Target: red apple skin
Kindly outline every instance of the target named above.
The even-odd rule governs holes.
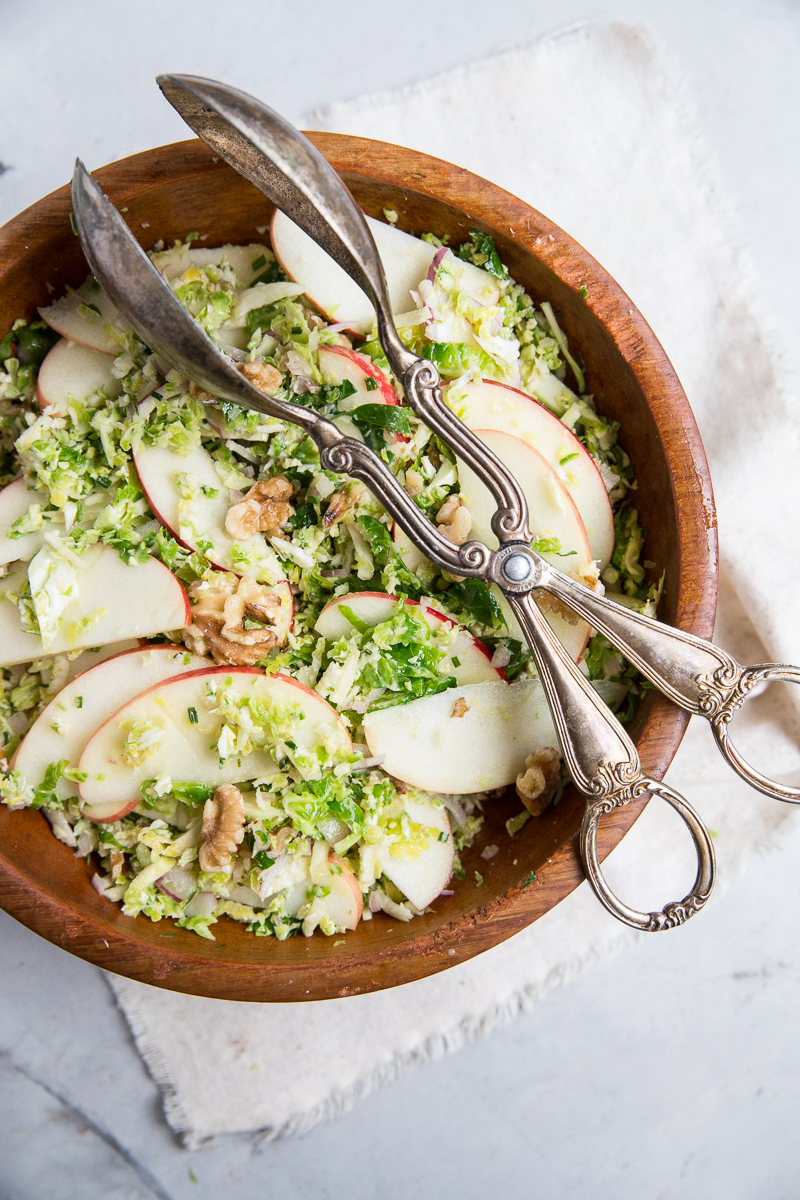
[[[185,623],[187,626],[192,624],[192,617],[191,606],[186,588],[183,585],[179,579],[178,583],[181,588],[183,596],[185,612]]]
[[[110,823],[121,819],[130,813],[141,802],[141,796],[126,802],[110,815],[93,815],[91,811],[92,806],[88,805],[81,810],[81,817],[99,823]]]
[[[470,634],[473,638],[474,645],[489,661],[493,656],[488,647],[479,640]],[[359,592],[358,596],[367,596],[382,599],[397,600],[389,594],[372,591]],[[447,624],[453,626],[461,624],[435,609],[428,608],[427,611],[433,612],[437,617]],[[346,596],[341,596],[325,605],[320,614],[330,608],[336,607],[342,602],[346,602]],[[508,682],[507,676],[502,668],[494,667],[500,680]],[[408,599],[404,603],[413,606],[419,606],[419,601]]]
[[[347,360],[363,371],[366,375],[374,380],[385,404],[397,406],[399,402],[396,394],[385,374],[367,357],[343,346],[335,345],[320,346],[320,353],[329,353]]]

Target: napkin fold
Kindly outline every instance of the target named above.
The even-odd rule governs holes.
[[[309,115],[306,126],[384,139],[453,161],[516,193],[569,231],[609,270],[648,319],[675,366],[692,403],[708,452],[719,512],[722,570],[717,640],[742,661],[799,660],[800,648],[790,601],[800,574],[785,513],[800,511],[796,400],[766,319],[754,301],[753,270],[739,243],[734,217],[684,91],[665,53],[645,31],[617,23],[583,26],[397,92],[332,105]],[[268,1138],[306,1131],[317,1122],[335,1118],[375,1087],[389,1082],[417,1061],[443,1055],[516,1015],[553,988],[616,954],[642,937],[611,919],[585,885],[535,924],[486,954],[440,975],[382,993],[311,1004],[254,1005],[194,998],[109,976],[150,1072],[163,1090],[166,1118],[191,1147],[224,1132],[263,1130]],[[715,831],[721,884],[729,882],[755,847],[776,838],[791,809],[754,794],[723,764],[703,723],[694,720],[668,777]],[[688,838],[668,807],[653,802],[605,866],[611,885],[638,907],[661,906],[693,878]],[[791,779],[798,735],[797,708],[767,692],[737,718],[736,733],[743,750],[780,778]]]

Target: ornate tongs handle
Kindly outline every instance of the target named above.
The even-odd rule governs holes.
[[[643,775],[636,747],[558,641],[529,591],[522,595],[508,595],[508,599],[529,642],[561,741],[563,755],[575,783],[588,799],[580,836],[580,851],[587,877],[601,902],[617,918],[635,928],[652,932],[682,924],[704,906],[714,883],[715,859],[711,838],[694,809],[674,789]],[[668,904],[661,912],[638,912],[615,897],[601,873],[597,852],[597,830],[601,816],[648,792],[655,793],[667,801],[682,817],[692,837],[699,862],[693,889],[680,901]]]
[[[761,664],[743,667],[722,649],[697,637],[627,609],[593,592],[550,566],[544,565],[539,585],[557,597],[600,632],[663,693],[681,707],[708,720],[719,749],[728,763],[747,783],[768,796],[792,803],[800,803],[800,789],[771,780],[749,765],[732,744],[727,726],[757,684],[778,681],[800,683],[800,668],[785,664]]]

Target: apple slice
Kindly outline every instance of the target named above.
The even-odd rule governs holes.
[[[494,430],[519,438],[539,452],[553,469],[576,505],[587,532],[593,558],[598,561],[601,570],[608,564],[614,549],[614,521],[607,490],[595,461],[573,433],[539,402],[515,388],[489,380],[477,382],[453,382],[444,393],[449,406],[471,430]]]
[[[269,676],[256,669],[224,666],[194,672],[157,684],[123,706],[94,733],[82,753],[79,766],[88,778],[79,785],[80,796],[86,804],[115,803],[121,805],[139,795],[143,780],[164,775],[213,787],[274,774],[276,762],[268,750],[254,750],[248,753],[231,752],[221,763],[218,745],[226,719],[212,708],[216,702],[210,690],[224,691],[237,707],[258,704],[270,711],[296,749],[289,751],[305,776],[319,777],[320,767],[308,765],[323,745],[337,760],[353,752],[350,736],[336,711],[315,692],[280,672]],[[139,722],[153,742],[134,765],[126,758],[125,743],[133,722]]]
[[[117,642],[133,637],[148,636],[181,628],[191,622],[191,612],[185,590],[177,578],[157,559],[149,558],[143,563],[128,567],[114,549],[99,543],[84,551],[75,567],[71,586],[73,593],[60,616],[54,637],[46,647],[39,635],[27,632],[23,629],[16,601],[8,597],[18,595],[27,585],[26,564],[14,564],[7,575],[0,580],[0,665],[6,666],[35,659],[45,654],[69,652],[86,647]]]
[[[40,529],[16,538],[8,536],[11,526],[24,515],[32,504],[39,503],[44,507],[48,502],[48,496],[28,489],[25,479],[21,477],[0,490],[0,566],[13,562],[28,562],[45,543]]]
[[[556,538],[561,550],[540,552],[545,559],[563,570],[585,567],[593,560],[586,531],[575,504],[556,474],[539,452],[519,438],[492,429],[476,429],[475,433],[513,473],[525,496],[528,505],[530,530],[534,541]],[[471,535],[494,549],[500,544],[491,527],[491,520],[496,510],[496,503],[488,488],[464,461],[459,459],[458,464],[460,494],[472,517]]]
[[[545,618],[569,655],[576,663],[580,661],[591,634],[591,627],[576,615],[574,621],[567,619],[560,611],[544,611]],[[523,646],[527,645],[525,636],[506,598],[496,584],[491,584],[491,589],[501,608],[506,624],[509,637],[521,642]]]
[[[286,274],[302,286],[307,297],[331,320],[362,336],[369,334],[375,319],[374,308],[362,290],[338,264],[280,210],[275,210],[271,226],[271,238],[274,251]],[[392,312],[400,315],[412,308],[411,290],[416,289],[425,275],[436,252],[433,246],[386,223],[367,217],[384,269]]]
[[[354,930],[360,921],[363,908],[363,899],[360,886],[354,874],[341,859],[331,858],[332,866],[339,869],[340,873],[332,869],[324,882],[330,889],[329,894],[318,901],[327,916],[331,918],[337,929]]]
[[[158,271],[171,283],[191,268],[221,267],[228,262],[233,269],[239,288],[250,288],[257,277],[265,270],[266,260],[271,260],[270,250],[261,243],[239,246],[228,244],[217,247],[203,247],[192,243],[177,246],[150,254],[151,260]]]
[[[173,645],[159,645],[144,649],[138,647],[106,659],[84,671],[64,687],[45,708],[31,727],[12,759],[12,766],[20,771],[28,784],[39,786],[50,764],[65,759],[75,768],[89,738],[111,715],[140,693],[169,678],[208,667],[208,660],[184,651]],[[83,815],[95,821],[117,820],[134,806],[126,808],[113,803],[108,812],[103,805],[84,808]],[[63,799],[79,795],[77,784],[62,777],[56,785],[57,794]]]
[[[395,520],[392,530],[392,535],[395,551],[399,554],[408,570],[413,574],[421,578],[432,578],[437,573],[437,569],[426,556],[407,535]]]
[[[70,289],[66,296],[49,306],[38,309],[40,316],[49,326],[68,339],[106,354],[116,355],[122,347],[122,342],[112,333],[112,329],[121,334],[129,332],[118,311],[93,278],[89,277],[78,289]]]
[[[388,879],[420,910],[424,910],[445,888],[452,874],[454,855],[454,841],[447,812],[442,805],[427,797],[402,796],[402,808],[412,823],[434,831],[425,835],[426,847],[414,857],[405,857],[400,846],[400,854],[393,853],[391,844],[375,844],[376,870]]]
[[[273,584],[285,578],[285,573],[275,552],[260,533],[238,542],[226,531],[225,521],[228,511],[235,501],[232,491],[224,485],[216,471],[213,458],[201,445],[184,454],[167,447],[142,445],[132,454],[137,474],[153,513],[181,544],[192,551],[200,551],[216,569],[252,576]]]
[[[284,909],[287,915],[296,917],[305,906],[309,906],[306,918],[315,927],[321,917],[330,917],[338,931],[355,929],[361,918],[363,903],[361,888],[356,877],[344,861],[329,853],[326,862],[312,870],[312,858],[304,856],[300,861],[307,867],[303,878],[293,883],[287,892],[284,903]],[[309,905],[308,892],[314,885],[329,889],[327,895],[315,897]],[[286,855],[286,859],[299,857]],[[308,929],[309,936],[314,929]]]
[[[366,356],[341,346],[322,345],[318,352],[320,371],[325,384],[340,384],[346,380],[356,389],[354,393],[339,403],[339,411],[350,411],[362,405],[378,403],[398,405],[398,399],[386,375]]]
[[[130,650],[136,650],[148,647],[148,641],[144,639],[127,639],[100,647],[92,647],[83,651],[69,661],[67,673],[64,686],[83,673],[112,657],[125,653]]]
[[[37,379],[37,400],[41,410],[54,405],[61,412],[66,412],[70,402],[84,400],[102,388],[108,399],[115,399],[122,391],[122,384],[112,373],[111,367],[113,360],[108,354],[62,337],[50,350],[42,362]]]
[[[538,680],[522,679],[511,684],[487,682],[459,687],[405,704],[369,713],[363,718],[363,729],[372,756],[383,756],[382,769],[398,779],[426,791],[463,795],[510,785],[524,768],[525,758],[534,750],[559,745],[544,692]],[[462,716],[454,715],[464,707],[456,702],[463,699],[467,707]]]
[[[420,610],[428,624],[434,631],[438,625],[458,630],[450,647],[450,652],[440,665],[442,675],[454,675],[458,685],[501,680],[505,678],[503,671],[490,665],[491,652],[464,627],[428,606],[423,606]],[[367,591],[340,596],[324,607],[315,625],[315,630],[329,640],[334,641],[356,634],[356,629],[342,610],[342,606],[349,609],[358,620],[372,626],[390,619],[397,614],[399,607],[397,598],[388,594]],[[417,601],[407,600],[405,604],[420,609]]]

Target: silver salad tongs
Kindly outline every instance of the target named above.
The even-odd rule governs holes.
[[[586,874],[599,899],[614,916],[635,928],[652,931],[680,925],[705,905],[713,885],[715,862],[710,836],[693,808],[667,784],[644,776],[635,745],[559,642],[533,598],[533,589],[542,587],[600,631],[640,672],[678,706],[708,719],[721,752],[736,772],[765,795],[800,803],[800,790],[771,781],[746,764],[728,740],[728,723],[758,682],[773,680],[800,682],[800,667],[772,664],[742,667],[714,645],[629,610],[573,581],[531,549],[526,499],[511,472],[444,403],[435,366],[411,353],[400,340],[393,320],[380,258],[362,213],[343,183],[314,146],[279,115],[247,94],[217,82],[193,76],[166,75],[157,79],[165,96],[200,137],[318,243],[361,287],[375,307],[380,340],[412,410],[475,471],[497,501],[491,526],[500,544],[496,551],[475,540],[457,548],[424,516],[376,453],[311,410],[267,396],[249,383],[185,310],[79,160],[71,183],[74,211],[83,248],[94,275],[126,320],[152,350],[191,380],[218,397],[301,426],[318,446],[322,468],[362,480],[415,544],[440,569],[499,585],[527,638],[552,714],[568,771],[588,802],[579,841]],[[616,899],[600,871],[596,841],[599,816],[649,791],[662,797],[682,816],[693,838],[698,860],[697,878],[689,895],[657,912],[639,912]]]

